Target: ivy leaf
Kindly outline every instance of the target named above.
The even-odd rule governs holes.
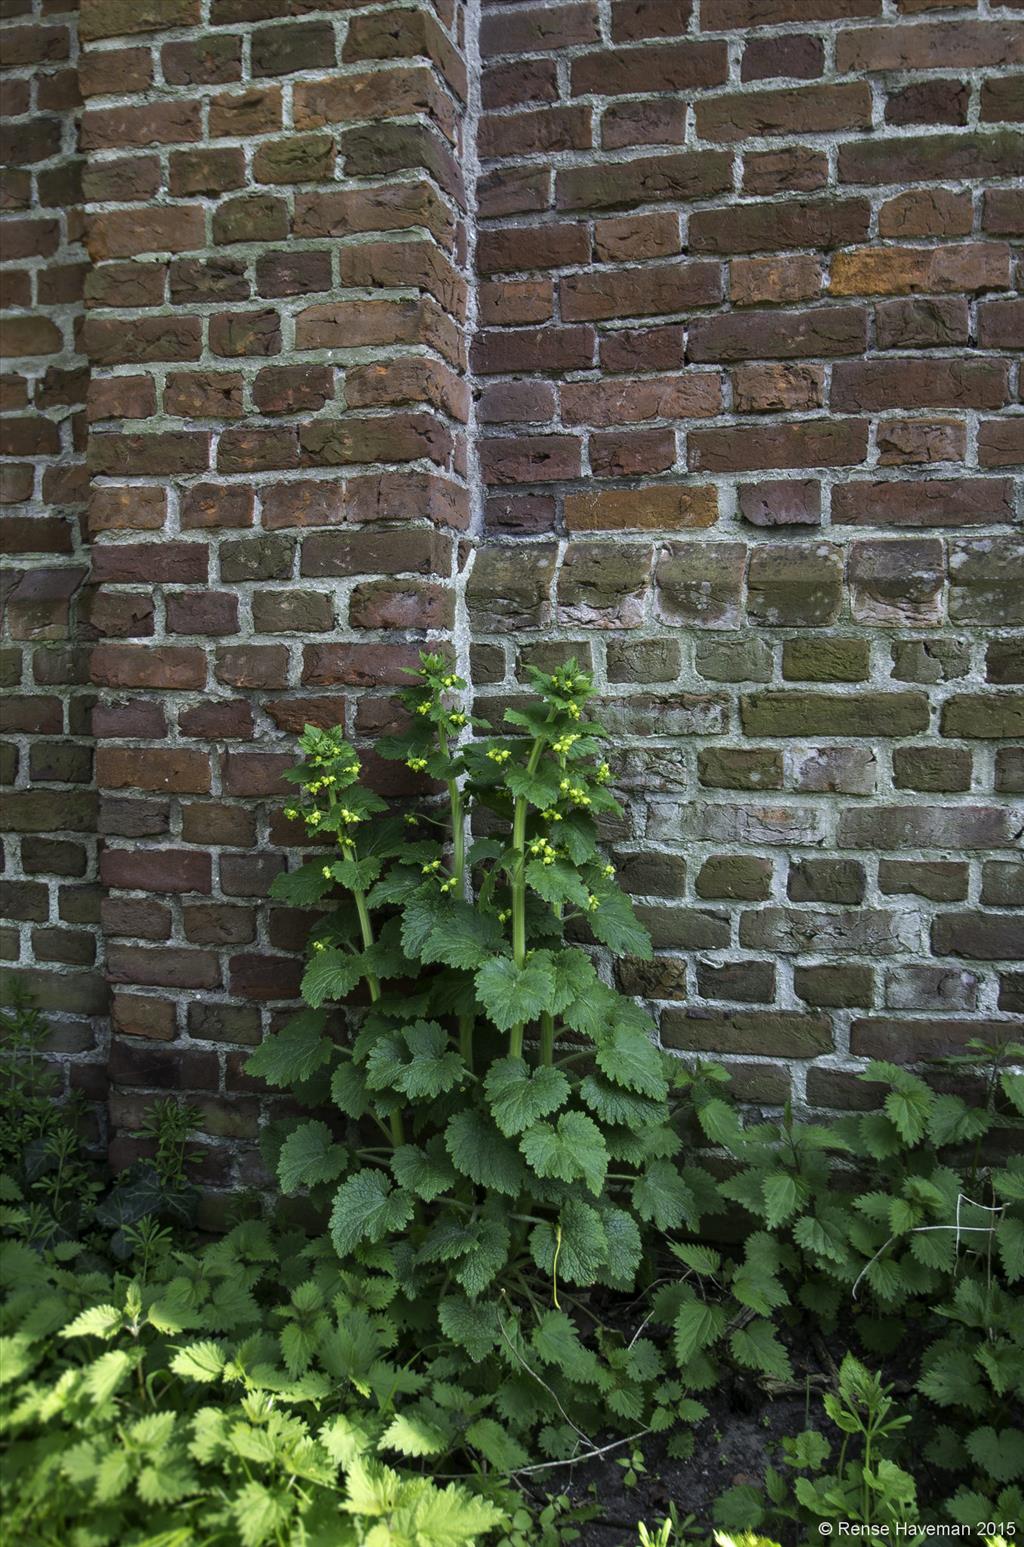
[[[330,1220],[330,1233],[335,1249],[342,1258],[348,1257],[361,1242],[377,1243],[387,1235],[400,1230],[409,1222],[413,1212],[413,1198],[403,1189],[392,1189],[388,1177],[379,1170],[364,1169],[345,1181],[336,1194]]]
[[[309,1186],[334,1180],[343,1168],[347,1158],[347,1152],[343,1146],[335,1142],[329,1128],[322,1121],[309,1121],[296,1128],[285,1141],[279,1154],[277,1170],[279,1183],[286,1194],[295,1193],[301,1185]]]
[[[644,1033],[625,1026],[616,1026],[608,1039],[602,1039],[596,1054],[597,1064],[604,1074],[615,1083],[657,1101],[663,1100],[667,1096],[668,1085],[663,1066],[663,1056],[654,1044]]]
[[[210,1383],[219,1379],[225,1367],[225,1352],[223,1346],[213,1341],[207,1340],[191,1344],[179,1349],[173,1357],[170,1367],[174,1373],[188,1379],[203,1383]]]
[[[791,1380],[793,1374],[790,1359],[777,1337],[771,1322],[765,1319],[756,1319],[730,1336],[730,1348],[738,1363],[778,1380]]]
[[[556,1268],[558,1280],[583,1286],[593,1283],[606,1260],[607,1242],[600,1216],[591,1205],[570,1199],[562,1206],[557,1227],[546,1222],[534,1227],[530,1237],[531,1250],[537,1267],[543,1272],[554,1275]]]
[[[472,1109],[467,1109],[454,1115],[448,1123],[445,1136],[446,1148],[457,1169],[477,1184],[511,1196],[517,1196],[526,1182],[526,1172],[517,1149],[484,1114]]]
[[[327,1000],[341,1000],[360,982],[363,968],[358,957],[336,949],[326,949],[314,952],[305,970],[300,987],[303,999],[314,1009],[318,1008]]]
[[[724,1309],[720,1306],[695,1299],[687,1302],[680,1308],[674,1323],[674,1349],[678,1365],[685,1367],[694,1356],[718,1340],[725,1330],[726,1318]]]
[[[592,1193],[599,1194],[603,1186],[609,1158],[601,1131],[591,1118],[580,1112],[570,1111],[559,1116],[557,1127],[540,1121],[524,1133],[520,1140],[520,1147],[532,1169],[541,1178],[556,1178],[568,1183],[581,1176]]]
[[[528,962],[520,969],[509,957],[496,957],[485,963],[476,973],[475,981],[477,994],[488,1015],[499,1030],[509,1030],[512,1026],[532,1021],[543,1011],[550,1008],[555,987],[552,971],[545,963]]]
[[[390,1159],[391,1168],[399,1184],[427,1202],[432,1202],[456,1182],[457,1174],[444,1151],[439,1136],[434,1136],[425,1150],[409,1143],[396,1149]]]
[[[484,1080],[484,1087],[494,1120],[504,1136],[514,1137],[530,1125],[561,1107],[568,1098],[570,1089],[568,1080],[562,1072],[549,1065],[542,1065],[531,1071],[523,1058],[507,1057],[493,1062]]]
[[[334,1045],[323,1035],[327,1018],[325,1013],[307,1010],[294,1017],[276,1034],[269,1036],[244,1064],[245,1073],[264,1079],[268,1084],[283,1087],[310,1079],[331,1060]]]
[[[652,1162],[633,1185],[632,1194],[633,1207],[642,1220],[653,1222],[661,1230],[678,1229],[684,1222],[696,1224],[696,1207],[693,1194],[674,1166],[664,1159]]]

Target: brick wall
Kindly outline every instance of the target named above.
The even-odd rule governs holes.
[[[1017,353],[1024,339],[1020,270],[1024,26],[1017,6],[951,7],[943,0],[583,0],[542,6],[484,3],[478,204],[479,329],[474,340],[486,536],[469,583],[476,683],[499,698],[521,679],[523,663],[577,654],[597,673],[628,804],[616,855],[660,948],[655,964],[621,963],[620,984],[654,1005],[666,1046],[727,1055],[751,1097],[844,1107],[862,1092],[849,1073],[865,1055],[912,1059],[1022,1028],[1022,835],[1024,552],[1018,494],[1024,442]]]
[[[261,1180],[253,1140],[271,1105],[241,1073],[247,1054],[294,996],[305,919],[266,902],[267,885],[300,841],[280,814],[281,774],[303,721],[341,722],[363,743],[394,722],[390,693],[423,640],[448,642],[472,673],[480,708],[493,714],[522,685],[524,664],[578,655],[596,672],[629,814],[609,838],[659,947],[654,964],[620,963],[620,983],[655,1009],[667,1047],[725,1054],[748,1098],[843,1107],[859,1098],[850,1073],[870,1054],[910,1059],[1021,1028],[1024,546],[1020,532],[1020,261],[1024,26],[1012,7],[932,7],[914,0],[608,0],[592,3],[381,6],[294,0],[82,0],[77,78],[73,21],[56,0],[16,0],[6,27],[13,170],[4,184],[13,364],[4,380],[9,545],[19,549],[6,650],[14,763],[11,909],[19,923],[3,940],[60,1020],[81,1081],[100,1076],[109,1053],[86,1013],[102,1009],[93,938],[110,988],[112,1124],[123,1135],[155,1092],[181,1091],[202,1108],[206,1183],[227,1191]],[[88,409],[88,527],[75,519],[83,497],[81,403]],[[100,890],[91,884],[88,831],[99,798]],[[84,225],[75,184],[77,132],[84,162]],[[76,604],[93,651],[73,645]]]
[[[3,641],[0,647],[0,780],[4,830],[0,960],[24,964],[23,980],[53,1024],[52,1050],[60,1056],[65,1080],[93,1099],[104,1094],[106,988],[97,967],[96,796],[93,788],[88,651],[83,645],[88,554],[84,529],[86,363],[79,349],[84,275],[76,20],[71,0],[17,0],[3,9],[8,22],[0,32],[0,210],[0,306],[0,543],[3,553]]]

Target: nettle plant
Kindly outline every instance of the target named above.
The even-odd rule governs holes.
[[[418,1454],[464,1447],[502,1469],[527,1460],[519,1439],[540,1424],[542,1451],[560,1458],[580,1448],[584,1425],[635,1424],[653,1410],[655,1428],[697,1416],[679,1381],[665,1380],[661,1353],[647,1337],[628,1342],[602,1325],[595,1291],[632,1292],[645,1257],[645,1235],[691,1226],[715,1200],[707,1173],[677,1163],[681,1142],[670,1123],[672,1088],[692,1094],[709,1075],[686,1070],[659,1052],[646,1014],[604,982],[582,940],[644,958],[652,947],[599,848],[597,818],[618,809],[600,750],[601,727],[585,716],[592,683],[572,662],[552,675],[532,671],[538,698],[504,712],[512,735],[490,735],[460,707],[466,684],[437,655],[422,655],[422,673],[402,697],[410,719],[407,734],[381,742],[377,750],[433,780],[448,796],[421,813],[387,816],[385,802],[359,782],[360,760],[339,732],[306,728],[291,815],[337,848],[274,882],[274,896],[292,905],[333,904],[312,930],[302,992],[308,1007],[255,1053],[246,1067],[316,1108],[329,1096],[349,1127],[343,1135],[317,1117],[271,1135],[282,1190],[309,1189],[324,1206],[338,1258],[397,1285],[388,1310],[401,1334],[433,1360],[432,1372],[462,1392],[456,1401],[419,1398],[411,1411]],[[332,1007],[345,1002],[345,1035],[331,1035]]]

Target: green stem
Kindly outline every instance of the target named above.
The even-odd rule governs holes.
[[[540,1064],[545,1065],[552,1065],[554,1056],[554,1042],[555,1038],[554,1019],[550,1012],[545,1011],[541,1013],[540,1024]]]
[[[372,926],[364,892],[353,888],[353,895],[356,906],[364,948],[368,950],[374,945],[374,939]],[[401,1113],[393,1111],[389,1118],[390,1135],[393,1145],[396,1149],[405,1143],[404,1125]],[[380,998],[380,986],[377,977],[371,973],[366,973],[366,979],[372,1003],[378,1002]]]
[[[527,802],[524,797],[517,797],[514,804],[512,847],[515,855],[511,879],[512,921],[512,943],[514,964],[521,969],[526,963],[526,924],[525,919],[526,885],[525,879]],[[534,741],[526,767],[526,773],[531,776],[536,773],[547,738],[539,735]],[[510,1035],[510,1056],[521,1058],[525,1026],[520,1022],[512,1028]]]
[[[459,1047],[461,1055],[469,1071],[473,1073],[473,1039],[475,1024],[475,1017],[471,1014],[459,1017]]]
[[[456,779],[449,779],[448,786],[451,810],[453,849],[453,875],[456,883],[455,896],[461,898],[465,896],[465,819],[461,792]]]

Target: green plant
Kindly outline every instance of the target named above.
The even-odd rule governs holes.
[[[834,1471],[823,1471],[833,1448],[823,1434],[812,1428],[782,1443],[787,1469],[807,1474],[796,1477],[793,1488],[797,1508],[786,1508],[788,1492],[784,1476],[770,1468],[765,1482],[774,1520],[786,1518],[798,1521],[807,1514],[819,1520],[840,1520],[872,1527],[912,1524],[919,1518],[915,1478],[891,1458],[898,1449],[897,1438],[911,1421],[908,1414],[895,1412],[890,1387],[885,1387],[876,1375],[848,1353],[840,1365],[836,1391],[823,1397],[826,1415],[843,1436]]]
[[[75,1271],[78,1243],[64,1243],[47,1256],[15,1238],[5,1241],[0,1267],[3,1290],[0,1431],[5,1525],[11,1539],[32,1547],[184,1547],[188,1543],[236,1547],[469,1547],[502,1524],[503,1509],[459,1484],[440,1485],[384,1462],[395,1391],[416,1389],[417,1377],[387,1361],[388,1336],[357,1282],[339,1275],[299,1238],[274,1240],[265,1226],[250,1223],[196,1255],[169,1248],[153,1259],[149,1283],[115,1272]],[[17,1232],[23,1225],[15,1185],[7,1182],[5,1224]],[[293,1375],[299,1344],[305,1351],[303,1375]]]
[[[472,1421],[456,1428],[447,1412],[419,1399],[408,1414],[423,1454],[459,1445],[500,1470],[515,1470],[529,1459],[522,1442],[539,1424],[541,1453],[561,1459],[593,1444],[586,1431],[613,1419],[626,1429],[692,1419],[679,1384],[665,1381],[661,1354],[648,1337],[627,1342],[581,1290],[633,1290],[644,1261],[644,1238],[698,1222],[702,1202],[714,1204],[710,1177],[675,1161],[682,1143],[671,1124],[670,1095],[706,1078],[663,1058],[645,1014],[604,982],[585,943],[647,957],[651,946],[599,851],[597,817],[617,810],[598,748],[602,728],[585,716],[592,686],[573,663],[551,675],[532,672],[538,699],[505,712],[512,735],[461,740],[472,724],[458,701],[466,686],[439,657],[424,655],[420,680],[402,695],[410,729],[377,748],[445,791],[443,804],[384,818],[385,802],[359,782],[360,761],[339,733],[308,727],[300,743],[305,760],[291,775],[300,795],[287,813],[335,849],[274,882],[274,896],[292,905],[330,902],[332,910],[313,927],[302,991],[308,1008],[252,1056],[246,1068],[317,1108],[329,1093],[339,1115],[334,1126],[319,1116],[273,1135],[273,1156],[284,1193],[306,1189],[322,1204],[339,1261],[375,1275],[397,1334],[438,1350],[441,1365],[473,1393]],[[340,1028],[329,1012],[335,1003],[346,1009]]]

